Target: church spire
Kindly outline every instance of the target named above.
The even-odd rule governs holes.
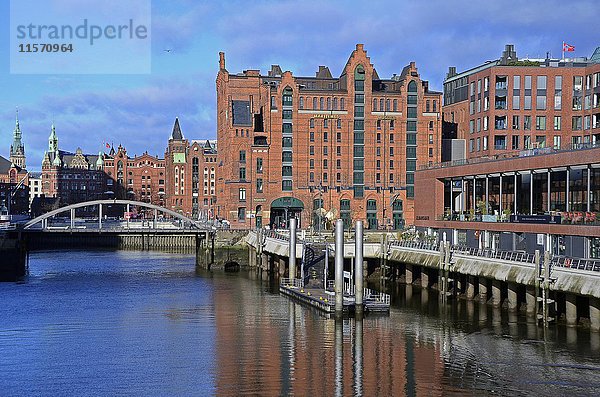
[[[19,122],[18,115],[18,108],[16,114],[16,123],[15,128],[13,134],[13,141],[10,148],[10,161],[14,164],[23,169],[26,167],[25,160],[25,151],[24,146],[22,140],[22,135]]]
[[[171,140],[183,140],[184,138],[182,133],[181,130],[178,118],[176,117],[171,137]]]
[[[58,139],[56,134],[54,122],[53,121],[51,129],[51,133],[49,137],[49,144],[48,151],[51,152],[57,152],[58,150]]]

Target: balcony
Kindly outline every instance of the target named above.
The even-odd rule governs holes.
[[[506,110],[507,108],[507,101],[505,96],[501,97],[497,96],[495,98],[495,109],[498,110]]]
[[[253,146],[268,146],[267,136],[255,136],[254,139]]]
[[[496,90],[506,90],[508,85],[507,78],[507,76],[496,76],[495,87]]]

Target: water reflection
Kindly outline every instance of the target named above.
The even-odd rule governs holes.
[[[334,318],[335,326],[335,396],[339,397],[343,396],[343,343],[344,345],[343,336],[343,318],[339,317]]]
[[[28,284],[0,286],[0,370],[3,374],[2,385],[14,395],[45,395],[87,394],[90,390],[109,395],[127,390],[132,394],[311,396],[371,396],[497,394],[505,395],[558,394],[592,395],[600,386],[599,335],[580,328],[552,327],[545,331],[521,312],[511,313],[474,301],[452,300],[443,305],[436,294],[415,286],[388,285],[393,305],[389,316],[366,316],[362,318],[330,319],[279,294],[276,279],[256,273],[222,274],[193,269],[194,257],[111,252],[102,254],[60,253],[51,258],[34,256],[30,262],[34,273]],[[74,385],[72,379],[88,379]]]
[[[355,330],[354,353],[354,394],[357,396],[363,396],[363,320],[362,316],[357,316],[355,319]]]

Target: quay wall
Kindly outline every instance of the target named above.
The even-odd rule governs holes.
[[[478,257],[456,253],[452,255],[453,260],[450,271],[461,275],[479,277],[509,283],[513,283],[535,287],[538,275],[538,270],[534,264],[508,261],[494,258]],[[425,268],[440,269],[440,252],[395,246],[386,249],[384,244],[374,243],[364,243],[364,259],[386,259],[387,265],[392,267],[402,264],[407,264]],[[554,290],[597,298],[600,298],[600,272],[596,272],[555,267],[552,275],[556,279],[552,287]],[[266,237],[261,251],[287,260],[289,253],[288,241]],[[256,232],[250,232],[246,238],[246,243],[254,250],[256,249],[257,237]],[[354,258],[354,243],[345,243],[344,258]],[[302,243],[299,243],[296,249],[298,260],[302,257]]]

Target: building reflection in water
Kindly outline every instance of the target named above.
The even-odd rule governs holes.
[[[318,312],[289,300],[283,305],[279,296],[266,293],[256,296],[256,292],[232,285],[231,289],[215,292],[216,339],[217,365],[214,375],[217,395],[234,395],[258,393],[264,395],[333,395],[337,396],[354,395],[400,395],[422,393],[430,395],[442,394],[440,380],[443,373],[443,361],[435,341],[417,342],[415,334],[406,334],[393,324],[396,320],[388,316],[368,316],[363,319],[346,318],[337,320],[325,318]]]
[[[328,319],[319,312],[280,296],[263,280],[258,292],[255,282],[239,277],[227,280],[226,288],[216,288],[214,297],[216,333],[215,395],[310,395],[341,396],[473,394],[478,391],[511,390],[518,394],[535,391],[534,382],[555,382],[558,376],[565,385],[574,385],[574,392],[586,392],[585,380],[568,368],[575,363],[593,363],[599,353],[598,335],[577,329],[551,328],[545,331],[521,313],[514,314],[477,302],[455,300],[443,306],[435,294],[424,298],[426,292],[414,287],[398,288],[393,294],[393,308],[389,316],[368,315],[363,318]],[[557,364],[566,370],[556,369]]]

